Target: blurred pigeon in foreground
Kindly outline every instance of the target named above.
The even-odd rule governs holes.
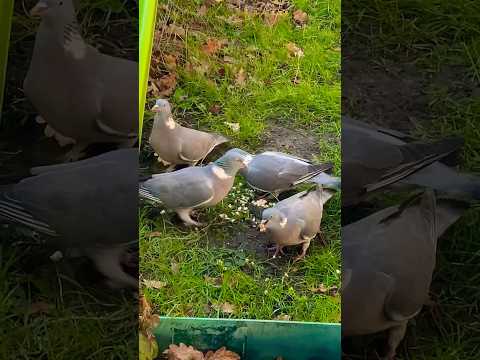
[[[67,160],[77,160],[88,145],[95,143],[117,143],[124,147],[134,145],[138,135],[138,63],[102,54],[95,48],[85,43],[81,35],[72,0],[40,0],[31,11],[32,15],[40,16],[42,20],[37,33],[33,55],[27,75],[24,82],[24,92],[39,113],[38,122],[44,122],[48,124],[45,130],[47,136],[55,136],[61,145],[75,144],[67,156]]]
[[[466,210],[468,204],[452,199],[436,199],[433,190],[428,190],[420,196],[417,196],[401,206],[390,207],[343,228],[342,233],[343,258],[342,305],[342,330],[344,336],[357,336],[388,330],[388,350],[387,359],[394,359],[396,348],[404,337],[408,321],[416,316],[427,301],[436,259],[437,240]]]
[[[345,117],[342,123],[342,174],[345,179],[342,191],[342,200],[343,206],[351,206],[363,200],[368,194],[403,180],[404,181],[412,181],[414,175],[419,173],[423,169],[439,160],[445,158],[459,149],[464,142],[460,139],[447,139],[432,143],[406,143],[394,137],[393,133],[400,137],[400,133],[383,129],[376,129]],[[434,185],[421,180],[421,177],[429,176],[425,173],[419,177],[418,185],[423,186]]]
[[[214,206],[224,199],[230,191],[234,183],[235,176],[240,168],[247,166],[246,157],[242,155],[242,150],[238,149],[232,149],[216,161],[206,166],[191,167],[173,172],[153,175],[152,178],[142,183],[139,192],[141,197],[164,205],[168,208],[175,210],[178,215],[187,226],[200,226],[202,225],[191,218],[192,211],[198,208]]]
[[[249,186],[258,191],[277,194],[290,189],[309,180],[319,174],[325,172],[330,172],[333,166],[331,163],[317,164],[312,164],[310,161],[286,154],[278,152],[267,151],[263,153],[255,155],[248,154],[251,159],[247,168],[240,170],[240,172],[245,178]]]
[[[281,201],[274,206],[263,211],[262,217],[262,221],[259,228],[261,232],[267,232],[276,244],[276,250],[274,257],[283,252],[284,246],[298,245],[302,244],[302,253],[294,259],[297,261],[305,257],[311,241],[320,231],[320,227],[323,213],[324,204],[333,196],[336,191],[340,189],[340,178],[329,177],[328,181],[324,182],[325,178],[321,177],[315,181],[318,185],[314,190],[306,191],[297,194],[291,197]]]
[[[203,161],[206,157],[216,146],[229,141],[228,139],[220,135],[208,133],[184,127],[176,123],[172,116],[170,104],[167,100],[158,99],[152,109],[155,113],[154,124],[150,135],[149,142],[158,157],[158,161],[170,166],[167,171],[173,170],[176,165],[184,164],[195,165],[199,162]]]
[[[0,218],[28,227],[39,233],[51,236],[51,242],[61,249],[74,250],[92,259],[99,271],[108,277],[114,287],[128,286],[137,287],[139,282],[124,272],[120,264],[120,260],[128,244],[138,240],[138,171],[138,151],[134,149],[121,149],[79,162],[34,168],[31,171],[34,176],[25,179],[16,184],[3,187],[0,196]]]

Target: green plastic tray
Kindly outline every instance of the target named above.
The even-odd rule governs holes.
[[[13,8],[14,0],[1,0],[0,3],[0,124],[2,119],[3,101],[4,94],[6,75],[6,71],[8,59],[8,52],[10,37]]]
[[[180,318],[162,317],[159,325],[154,331],[159,347],[159,351],[163,352],[169,345],[182,343],[193,346],[201,351],[215,350],[223,346],[239,354],[243,360],[275,360],[278,356],[286,360],[339,360],[341,356],[341,329],[339,324],[314,323],[283,321],[216,319],[196,318]]]

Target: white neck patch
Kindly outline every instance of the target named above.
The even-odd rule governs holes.
[[[64,44],[64,49],[69,53],[70,53],[75,60],[79,60],[85,58],[87,53],[87,47],[85,43],[79,34],[73,33],[72,35],[72,39],[70,40],[66,40]]]
[[[232,176],[228,175],[223,168],[222,168],[218,166],[213,166],[212,170],[215,176],[218,178],[223,180],[232,178]]]
[[[168,128],[172,130],[176,128],[176,124],[173,118],[171,117],[169,117],[165,123],[167,127]]]
[[[287,226],[288,218],[284,218],[279,224],[281,228],[285,228],[286,224]]]

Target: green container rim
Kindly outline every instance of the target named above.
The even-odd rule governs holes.
[[[13,15],[13,10],[14,0],[2,0],[0,3],[0,125],[2,120],[3,106],[3,102],[5,90],[6,79],[6,75],[8,59],[8,54],[10,39],[12,17]]]

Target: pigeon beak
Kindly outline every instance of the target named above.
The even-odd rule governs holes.
[[[151,111],[154,112],[160,112],[160,106],[156,104],[152,107]]]
[[[259,231],[263,233],[264,232],[266,232],[267,228],[267,226],[266,226],[268,222],[268,220],[262,220],[259,226]]]
[[[30,11],[30,15],[35,17],[39,17],[45,14],[45,13],[49,8],[49,7],[45,2],[41,1],[39,1]]]

